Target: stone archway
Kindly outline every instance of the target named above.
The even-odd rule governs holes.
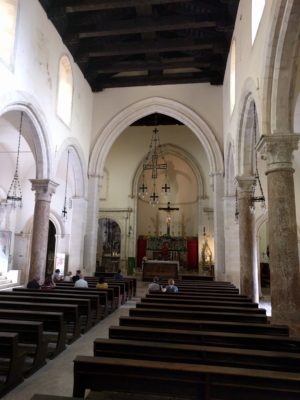
[[[93,149],[90,159],[89,169],[90,183],[90,192],[89,197],[94,202],[89,204],[94,211],[90,212],[91,217],[88,221],[89,231],[93,233],[88,234],[88,246],[90,250],[85,259],[85,263],[92,269],[95,264],[96,246],[95,238],[96,234],[96,227],[94,221],[96,211],[96,202],[98,202],[98,195],[97,191],[100,184],[100,179],[103,174],[104,164],[108,153],[113,143],[124,130],[135,121],[153,113],[161,113],[172,117],[178,120],[188,127],[195,135],[199,140],[203,147],[207,156],[209,165],[211,181],[214,188],[214,200],[215,216],[214,225],[216,249],[215,253],[216,269],[217,278],[222,278],[224,273],[224,251],[223,206],[223,180],[224,170],[222,153],[213,131],[199,115],[184,105],[176,101],[160,97],[152,97],[133,104],[123,110],[111,120],[99,134]]]

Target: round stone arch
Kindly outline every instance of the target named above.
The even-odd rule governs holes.
[[[33,128],[30,132],[30,137],[24,133],[23,135],[27,142],[30,147],[34,157],[36,165],[36,179],[50,179],[52,169],[50,153],[50,144],[48,140],[48,136],[45,124],[40,117],[41,113],[30,103],[30,104],[20,101],[3,106],[0,110],[0,114],[5,118],[5,114],[9,112],[17,112],[15,111],[23,112],[29,120],[33,127]]]
[[[89,167],[89,175],[102,175],[105,161],[108,153],[113,143],[124,130],[135,121],[153,113],[159,113],[167,115],[181,122],[192,130],[201,143],[207,155],[211,174],[217,173],[224,174],[223,157],[219,145],[212,130],[200,116],[186,106],[176,101],[160,97],[152,97],[140,101],[129,106],[116,115],[105,127],[99,134],[91,155]]]

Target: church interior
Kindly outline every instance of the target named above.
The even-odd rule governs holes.
[[[300,399],[300,269],[299,265],[300,231],[300,0],[0,0],[0,384],[0,396],[3,400],[126,399],[168,400],[173,399]],[[58,269],[61,279],[53,290],[44,292],[25,288],[33,280],[41,284]],[[89,285],[88,289],[77,289],[63,277],[75,276],[77,270]],[[159,278],[160,293],[149,292],[148,283]],[[179,293],[167,294],[170,278],[174,279]],[[99,290],[95,288],[101,276],[108,284]]]

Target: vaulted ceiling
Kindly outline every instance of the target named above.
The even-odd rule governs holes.
[[[208,82],[213,85],[222,85],[224,73],[238,6],[239,0],[71,0],[40,0],[41,4],[79,66],[94,92],[100,91],[106,88],[169,84]]]

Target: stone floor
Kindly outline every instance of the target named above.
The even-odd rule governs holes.
[[[95,338],[108,338],[108,330],[111,325],[118,325],[119,317],[129,313],[129,308],[134,307],[139,298],[144,295],[147,288],[147,284],[139,281],[139,286],[136,298],[128,302],[95,326],[88,332],[71,345],[62,353],[53,360],[48,361],[46,365],[12,391],[2,398],[2,400],[30,400],[33,395],[37,393],[42,394],[48,394],[64,396],[71,396],[73,387],[73,361],[76,355],[93,355],[93,342]],[[120,395],[116,393],[104,393],[100,394],[92,393],[87,397],[91,400],[141,400],[139,396],[135,397],[130,394],[126,397],[126,395]],[[269,315],[270,311],[270,304],[267,297],[265,297],[260,307],[267,308]],[[143,396],[143,400],[161,400],[156,396]],[[166,397],[164,400],[168,400]]]

